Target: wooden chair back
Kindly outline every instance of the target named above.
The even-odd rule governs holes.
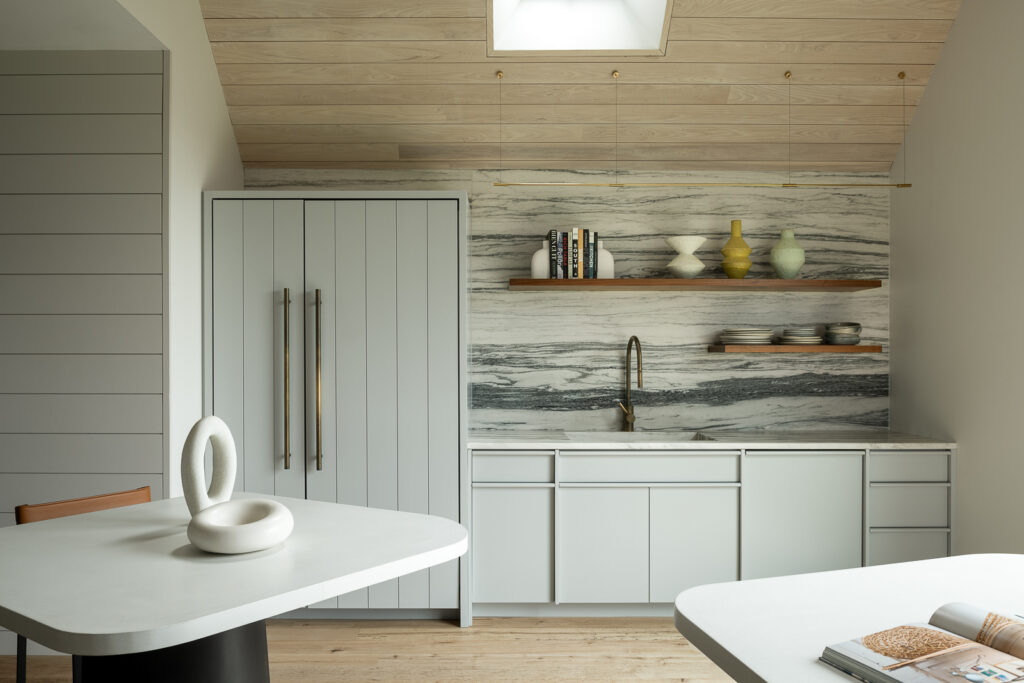
[[[150,502],[152,497],[149,485],[137,489],[53,502],[34,504],[27,504],[16,506],[15,511],[16,524],[27,523],[136,504]]]

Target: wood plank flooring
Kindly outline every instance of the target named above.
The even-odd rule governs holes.
[[[272,683],[318,683],[332,681],[407,681],[652,680],[701,681],[723,683],[732,680],[677,633],[670,618],[570,619],[480,618],[468,629],[437,621],[273,621],[267,629]],[[69,657],[30,657],[29,682],[64,683],[71,681]],[[14,656],[0,657],[0,683],[14,681]]]

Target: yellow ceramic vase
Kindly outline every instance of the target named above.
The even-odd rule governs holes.
[[[721,251],[724,257],[722,264],[723,270],[729,278],[738,279],[744,278],[752,264],[749,256],[752,250],[742,238],[740,220],[732,220],[731,225],[731,236]]]

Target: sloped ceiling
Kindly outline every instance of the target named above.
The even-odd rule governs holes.
[[[426,168],[529,168],[667,170],[698,169],[888,171],[960,5],[960,0],[674,0],[665,56],[488,56],[486,0],[200,0],[243,161],[249,167]]]

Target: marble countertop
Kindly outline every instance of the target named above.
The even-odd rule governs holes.
[[[523,431],[487,431],[471,432],[468,441],[469,448],[490,449],[592,449],[615,450],[733,450],[742,448],[799,449],[884,449],[899,450],[944,449],[955,448],[955,443],[921,436],[882,430],[802,431],[760,430],[730,431],[709,431],[701,432],[711,440],[693,440],[694,432],[651,431],[621,432]]]

